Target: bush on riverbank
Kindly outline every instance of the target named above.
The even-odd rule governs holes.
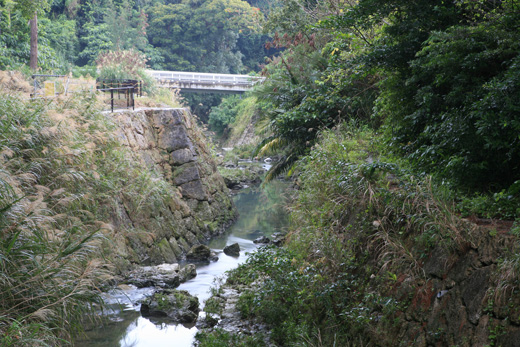
[[[397,345],[398,337],[414,339],[412,331],[421,332],[426,340],[457,344],[459,331],[451,331],[451,325],[467,327],[468,321],[451,321],[458,318],[457,313],[442,319],[451,323],[447,326],[437,323],[440,319],[429,320],[437,314],[435,294],[441,297],[451,290],[445,301],[463,294],[465,300],[473,300],[479,304],[489,302],[486,315],[494,318],[486,329],[507,329],[508,319],[515,314],[493,305],[494,300],[513,300],[518,283],[511,274],[518,273],[517,258],[505,249],[519,249],[514,235],[495,229],[482,229],[455,214],[455,204],[448,199],[453,194],[444,187],[433,184],[429,177],[414,176],[398,164],[381,156],[374,134],[369,130],[344,126],[322,133],[319,141],[298,166],[299,198],[292,207],[292,230],[285,248],[264,249],[255,254],[242,266],[230,274],[228,285],[247,285],[255,281],[262,284],[242,293],[238,305],[244,317],[261,319],[271,327],[271,338],[278,345],[288,346],[307,345],[334,345],[340,341],[345,345],[363,345],[376,342],[380,345]],[[465,265],[474,270],[480,284],[475,287],[470,280],[465,279]],[[489,251],[500,255],[500,260],[488,258]],[[496,337],[484,335],[484,342],[495,341]],[[467,309],[483,312],[482,305]],[[426,321],[430,324],[425,328],[418,323]],[[493,275],[488,271],[497,268]]]
[[[262,347],[266,345],[261,336],[249,336],[237,335],[220,329],[216,329],[216,330],[210,333],[206,333],[202,332],[197,333],[196,337],[198,341],[198,347]]]

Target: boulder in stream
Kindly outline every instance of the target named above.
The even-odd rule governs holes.
[[[273,238],[272,243],[276,246],[280,246],[284,243],[285,239],[285,235],[281,233],[273,233],[272,236]]]
[[[209,262],[211,255],[211,251],[209,247],[205,245],[199,244],[201,245],[196,245],[191,248],[187,254],[186,257],[187,260],[197,262]]]
[[[198,298],[193,296],[186,291],[182,290],[161,290],[142,300],[140,312],[143,317],[148,317],[167,318],[175,322],[182,323],[192,323],[197,320],[199,311],[200,311]]]
[[[259,237],[253,241],[253,243],[258,244],[268,244],[270,243],[270,239],[269,238],[265,236],[260,236],[262,237]]]
[[[223,251],[226,255],[231,256],[238,257],[240,254],[240,247],[238,243],[234,243],[234,244],[226,246],[223,250]]]
[[[179,271],[181,282],[185,282],[197,276],[196,267],[194,264],[188,264]]]
[[[179,275],[179,264],[162,264],[155,266],[142,266],[137,267],[128,274],[125,281],[126,283],[134,285],[139,288],[147,287],[174,288],[178,287],[181,283],[181,279]]]
[[[214,261],[215,262],[219,260],[219,258],[217,254],[213,251],[212,250],[210,256],[209,260],[212,261]]]

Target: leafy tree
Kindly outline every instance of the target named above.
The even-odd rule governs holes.
[[[221,103],[216,107],[212,108],[210,113],[209,118],[208,124],[210,125],[211,129],[221,135],[225,132],[229,124],[233,123],[237,114],[237,106],[240,101],[240,97],[235,95],[228,97],[223,99]]]
[[[75,62],[79,43],[76,33],[76,21],[72,20],[68,20],[65,16],[61,16],[56,19],[52,20],[45,18],[40,19],[40,30],[43,34],[41,36],[48,40],[51,47],[55,50],[58,57],[62,60],[62,64],[67,63],[71,64]]]
[[[242,55],[237,47],[237,40],[240,35],[257,30],[255,17],[259,14],[249,4],[240,0],[206,0],[200,1],[184,0],[179,2],[166,4],[158,4],[149,10],[150,20],[149,34],[151,43],[158,48],[165,59],[164,69],[187,71],[205,71],[227,73],[237,73],[242,71]]]
[[[0,68],[5,69],[28,62],[29,56],[29,28],[27,24],[27,21],[22,18],[19,12],[14,13],[10,13],[7,11],[2,11],[0,25]]]
[[[379,102],[379,113],[388,118],[388,130],[389,143],[400,153],[406,156],[417,167],[430,172],[435,172],[462,187],[480,190],[499,189],[506,188],[520,178],[520,140],[518,136],[520,129],[520,103],[514,96],[520,89],[520,51],[518,26],[510,19],[504,18],[499,22],[485,23],[475,26],[455,26],[445,31],[432,33],[424,47],[411,62],[411,75],[406,82],[406,86],[401,87],[401,79],[389,79]]]
[[[248,35],[239,35],[237,42],[237,47],[240,52],[243,55],[242,59],[242,63],[246,71],[252,71],[259,72],[264,64],[265,62],[265,58],[271,54],[270,50],[265,47],[265,43],[270,40],[269,35],[252,33]]]
[[[27,62],[30,60],[32,69],[36,69],[37,65],[37,13],[43,14],[48,8],[49,3],[45,0],[40,1],[22,0],[16,1],[8,0],[4,0],[0,6],[2,14],[5,18],[6,24],[2,19],[2,38],[0,38],[3,44],[3,53],[11,53],[3,59],[2,65],[16,65],[23,62]],[[17,31],[20,30],[30,31],[31,35],[26,37]],[[25,42],[30,43],[28,54],[26,54],[26,50],[22,48]],[[23,25],[23,22],[28,20],[31,26]],[[17,52],[19,48],[21,52]],[[19,41],[21,39],[24,41]]]
[[[276,30],[285,30],[289,32],[282,35],[276,33],[272,42],[267,45],[285,49],[279,56],[271,60],[263,72],[267,80],[257,91],[257,95],[267,110],[272,136],[266,139],[260,151],[262,154],[275,150],[282,154],[282,160],[275,164],[267,177],[269,179],[286,170],[312,147],[320,130],[335,126],[341,120],[353,118],[365,122],[369,121],[373,101],[376,95],[375,84],[378,80],[370,70],[363,70],[355,59],[363,51],[364,41],[353,33],[347,35],[335,32],[334,26],[325,23],[332,15],[350,8],[348,3],[339,8],[335,2],[322,1],[310,2],[291,0],[273,12],[266,27]]]
[[[93,0],[95,1],[82,3],[80,8],[77,12],[78,31],[78,35],[80,39],[80,45],[77,63],[80,65],[93,64],[100,53],[109,50],[120,50],[137,49],[142,52],[146,52],[152,59],[153,64],[161,64],[162,58],[154,48],[149,44],[147,36],[148,17],[144,9],[139,9],[134,1],[130,0]]]
[[[79,54],[78,64],[83,65],[89,63],[93,63],[98,56],[100,52],[102,52],[111,49],[113,45],[108,34],[108,25],[104,23],[96,25],[96,24],[89,22],[83,28],[84,35],[80,36],[80,44],[85,47]]]
[[[388,143],[394,152],[407,158],[419,171],[433,173],[447,179],[458,187],[472,190],[493,191],[507,187],[520,178],[516,173],[518,157],[516,117],[518,110],[507,95],[517,89],[515,59],[518,55],[518,8],[514,1],[495,2],[487,1],[394,1],[364,0],[350,12],[332,19],[332,23],[343,30],[354,27],[370,28],[381,27],[360,60],[365,70],[376,69],[382,80],[375,114],[385,123]],[[508,87],[500,97],[495,88],[507,82]],[[505,102],[504,106],[492,106],[491,100]]]

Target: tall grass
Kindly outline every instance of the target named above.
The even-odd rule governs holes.
[[[69,343],[81,330],[82,320],[95,317],[94,305],[99,312],[100,298],[99,289],[113,273],[114,265],[126,267],[129,260],[121,257],[127,253],[127,234],[148,230],[147,222],[156,211],[164,211],[178,193],[159,174],[152,171],[117,140],[117,128],[113,120],[101,112],[95,94],[87,93],[50,101],[37,100],[27,101],[5,91],[0,91],[0,172],[0,346],[55,346]],[[131,222],[121,223],[120,210],[133,217]],[[153,227],[163,230],[160,220],[154,221]]]
[[[111,115],[101,113],[102,106],[94,93],[85,92],[49,100],[25,100],[16,92],[0,90],[0,210],[0,346],[56,346],[70,343],[81,330],[82,320],[96,317],[102,304],[99,293],[116,271],[124,270],[136,256],[129,248],[131,234],[157,232],[173,229],[175,222],[168,206],[177,206],[180,194],[160,173],[151,169],[132,151],[119,142],[119,128]]]
[[[0,162],[2,167],[0,177],[0,346],[56,346],[70,340],[71,336],[80,330],[82,318],[93,310],[93,305],[101,302],[97,287],[105,272],[102,261],[96,257],[101,236],[98,225],[86,212],[75,209],[85,197],[70,188],[84,183],[84,174],[74,169],[65,156],[59,154],[62,137],[46,116],[47,102],[29,102],[3,92],[0,96],[0,106],[3,111],[0,117]]]

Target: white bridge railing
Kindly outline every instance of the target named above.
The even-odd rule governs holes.
[[[160,71],[148,70],[148,73],[157,80],[161,84],[167,84],[178,87],[182,89],[203,90],[219,90],[244,91],[250,88],[255,84],[264,80],[265,78],[246,75],[230,74],[222,74],[202,73],[167,71]]]

